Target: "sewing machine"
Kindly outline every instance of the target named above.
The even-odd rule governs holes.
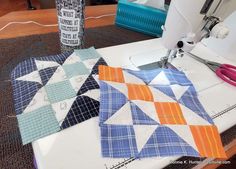
[[[168,49],[168,53],[166,58],[162,59],[164,66],[167,62],[167,61],[176,56],[177,53],[188,52],[192,50],[196,45],[200,41],[205,38],[211,37],[223,39],[228,35],[230,30],[224,25],[222,21],[233,12],[236,8],[236,1],[232,0],[173,0],[170,5],[166,22],[164,27],[163,25],[163,32],[162,41],[164,46]]]
[[[185,52],[189,52],[195,47],[197,43],[203,40],[203,39],[211,37],[219,39],[224,39],[231,32],[228,28],[222,21],[233,12],[236,8],[236,1],[232,0],[173,0],[171,2],[165,24],[162,28],[163,29],[162,42],[164,46],[167,50],[167,54],[159,57],[160,61],[158,66],[167,67],[167,63],[172,61],[172,59],[177,57]],[[145,69],[152,65],[148,64],[150,65],[141,66],[140,69]],[[135,59],[139,60],[140,58]]]
[[[69,168],[73,169],[80,168],[84,169],[91,168],[106,169],[115,168],[115,166],[122,164],[121,169],[125,168],[132,169],[136,168],[141,169],[154,169],[161,168],[180,157],[151,158],[138,160],[127,163],[127,159],[110,159],[101,157],[100,142],[100,136],[97,116],[80,124],[72,127],[62,132],[57,133],[33,142],[33,147],[37,163],[39,168],[49,169],[52,168]],[[183,50],[188,51],[193,47],[195,47],[191,52],[201,57],[220,62],[236,64],[236,60],[235,62],[230,61],[207,48],[207,44],[212,42],[207,42],[206,44],[198,43],[201,39],[202,33],[197,34],[194,36],[190,36],[194,43],[195,44],[188,44],[189,30],[181,31],[177,32],[177,23],[169,29],[167,25],[169,20],[171,19],[167,18],[163,38],[110,47],[97,50],[103,56],[107,63],[111,66],[117,67],[121,66],[127,68],[134,69],[138,68],[129,61],[131,56],[139,58],[139,66],[145,63],[151,63],[157,59],[152,55],[158,53],[163,54],[169,49],[175,52],[181,48],[176,45],[178,42],[182,40],[184,44],[192,46],[189,48],[182,48]],[[185,56],[174,59],[171,63],[180,70],[184,71],[195,87],[201,102],[211,117],[212,116],[236,104],[236,91],[234,87],[225,83],[215,76],[215,74],[202,64],[192,58],[187,56]],[[226,113],[214,119],[214,122],[218,128],[220,133],[223,132],[236,124],[236,119],[234,118],[236,111],[236,109],[232,109]],[[187,12],[192,13],[190,7],[192,2],[194,5],[194,10],[200,9],[205,4],[206,0],[173,0],[172,3],[180,2],[183,3],[187,3],[183,6],[188,6]],[[236,6],[236,0],[226,0],[224,7],[230,8],[230,10],[226,10],[228,14],[224,12],[223,8],[217,8],[220,16],[224,19]],[[194,21],[196,25],[204,24],[199,20],[205,17],[201,17]],[[222,3],[224,1],[217,0],[212,4],[216,7],[219,6],[217,2]],[[232,27],[236,28],[235,24],[231,22],[226,24],[227,28],[233,25]],[[236,19],[236,12],[232,17],[231,21]],[[185,28],[186,24],[184,23],[179,29]],[[200,3],[197,9],[196,3]],[[195,30],[199,30],[197,25]],[[173,6],[170,6],[170,12]],[[213,8],[210,9],[215,13]],[[196,32],[197,31],[191,31],[191,33]],[[166,43],[169,39],[170,43]],[[230,5],[227,3],[233,3]],[[177,21],[179,19],[173,19]],[[174,35],[171,35],[171,31]],[[170,55],[169,60],[172,55]]]

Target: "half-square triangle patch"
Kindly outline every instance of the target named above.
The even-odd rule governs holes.
[[[132,114],[130,106],[130,103],[128,102],[124,105],[115,113],[107,120],[103,123],[105,124],[114,125],[132,125],[133,123],[132,118]]]
[[[189,86],[183,86],[176,84],[172,85],[170,85],[170,86],[172,90],[175,95],[176,99],[179,100],[189,88]]]
[[[130,102],[132,114],[133,122],[134,125],[142,125],[146,124],[153,125],[157,125],[158,123],[155,117],[155,120],[150,117],[145,113],[136,105],[134,103]]]
[[[98,70],[99,65],[107,65],[107,64],[103,58],[100,58],[97,62],[92,69],[92,72],[90,73],[94,74],[98,74],[99,73]]]
[[[78,92],[77,95],[80,95],[87,92],[87,91],[95,89],[99,89],[99,86],[97,82],[93,77],[92,74],[90,74],[81,87]]]
[[[149,139],[153,133],[158,127],[158,125],[133,125],[134,130],[136,139],[136,143],[138,151],[139,152],[140,152]]]
[[[98,115],[99,111],[99,102],[89,97],[85,96],[77,96],[76,100],[75,100],[70,109],[64,120],[61,125],[61,128],[64,129],[79,123],[89,119]]]
[[[136,106],[144,113],[150,118],[154,121],[158,123],[160,123],[159,119],[157,115],[155,106],[154,102],[150,102],[139,100],[132,100],[132,103]]]
[[[53,75],[57,69],[59,67],[50,67],[48,68],[47,68],[39,70],[39,72],[43,85],[47,85],[46,84],[50,79]]]
[[[162,71],[148,84],[151,85],[170,85],[170,82],[166,76],[164,71]]]
[[[106,122],[105,121],[109,118],[116,112],[124,105],[128,102],[128,100],[126,96],[118,90],[113,87],[102,81],[100,81],[100,90],[103,91],[109,91],[108,93],[104,92],[101,92],[100,97],[100,103],[101,101],[100,110],[100,115],[99,113],[100,123]],[[113,98],[119,98],[119,100],[113,100]],[[112,109],[109,108],[112,107]]]
[[[141,157],[145,157],[150,156],[148,157],[159,156],[177,156],[181,155],[188,156],[199,156],[199,153],[186,142],[179,136],[173,131],[169,128],[164,126],[159,126],[155,131],[151,137],[149,139],[146,144],[141,151],[138,156]]]
[[[126,71],[131,74],[132,74],[140,79],[141,79],[147,84],[148,84],[156,77],[159,72],[160,74],[160,69],[153,70],[149,71],[137,71],[126,69],[124,70]]]

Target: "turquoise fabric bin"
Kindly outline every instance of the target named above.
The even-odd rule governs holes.
[[[138,4],[130,2],[127,0],[119,0],[117,8],[116,20],[115,21],[116,25],[129,29],[136,31],[153,36],[158,37],[162,36],[162,31],[161,26],[164,25],[166,19],[167,13],[167,11],[145,6]]]

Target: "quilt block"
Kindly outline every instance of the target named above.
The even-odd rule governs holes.
[[[105,66],[99,66],[99,76],[101,93],[100,102],[100,109],[99,120],[101,132],[101,147],[103,157],[123,158],[134,157],[138,158],[159,156],[186,156],[205,157],[224,158],[226,157],[217,128],[199,101],[194,87],[183,72],[167,69],[159,69],[147,71],[135,71],[126,69],[116,68]]]
[[[17,117],[23,144],[26,144],[43,137],[67,128],[93,117],[97,116],[99,112],[99,100],[100,92],[98,82],[98,65],[106,65],[106,63],[96,51],[93,47],[88,49],[78,50],[68,53],[52,56],[36,58],[31,58],[19,64],[13,71],[11,75],[12,81],[15,106]]]

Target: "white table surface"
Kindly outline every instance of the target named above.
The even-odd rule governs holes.
[[[125,159],[117,159],[101,158],[100,140],[100,134],[97,117],[91,119],[62,131],[36,141],[32,144],[38,166],[39,169],[108,169]],[[188,77],[195,86],[198,92],[199,98],[204,107],[211,116],[224,109],[235,104],[236,104],[236,88],[222,81],[210,70],[204,65],[200,63],[188,56],[183,56],[185,57],[173,60],[172,64],[181,70],[185,72]],[[158,55],[162,54],[166,51],[161,44],[161,38],[122,45],[99,49],[97,50],[104,58],[107,61],[108,65],[117,67],[120,66],[128,68],[135,69],[135,67],[132,60],[137,60],[135,64],[142,64],[154,61],[158,58]],[[120,169],[156,169],[161,168],[167,165],[172,161],[180,157],[166,157],[164,158],[151,158],[139,160],[136,160]],[[236,109],[235,109],[213,120],[221,133],[236,124],[236,119],[235,117]],[[236,63],[219,56],[200,43],[192,52],[204,58],[205,58],[223,63],[227,63],[236,64]]]

